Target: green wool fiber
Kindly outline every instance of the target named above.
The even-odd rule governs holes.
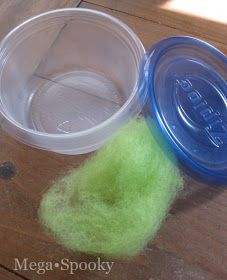
[[[152,136],[144,120],[138,119],[132,121],[126,126],[93,156],[88,160],[80,168],[72,170],[69,174],[57,181],[44,195],[41,202],[39,213],[40,220],[44,227],[50,231],[59,242],[69,249],[90,254],[113,256],[129,256],[138,253],[156,233],[167,213],[171,204],[182,184],[182,180],[176,166],[166,156]]]

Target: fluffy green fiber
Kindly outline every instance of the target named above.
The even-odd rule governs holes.
[[[132,121],[126,126],[80,168],[72,170],[69,174],[58,181],[44,194],[39,211],[39,215],[41,222],[55,237],[58,241],[69,249],[90,254],[113,256],[127,256],[135,254],[155,235],[167,213],[171,204],[182,184],[182,180],[177,168],[165,155],[150,133],[144,120],[139,119]]]

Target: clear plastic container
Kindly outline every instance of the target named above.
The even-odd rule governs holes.
[[[0,45],[0,103],[1,125],[4,130],[15,138],[29,145],[39,148],[65,154],[78,154],[92,151],[100,147],[117,130],[140,111],[137,92],[137,84],[139,72],[139,66],[145,50],[139,39],[129,27],[112,16],[97,11],[86,9],[75,8],[51,11],[32,18],[17,27],[4,38]]]

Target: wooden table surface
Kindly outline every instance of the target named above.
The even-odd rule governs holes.
[[[0,193],[0,280],[39,279],[79,279],[84,280],[88,279],[173,280],[227,280],[227,188],[213,188],[200,184],[189,178],[185,178],[185,188],[174,204],[167,218],[156,237],[140,255],[132,258],[116,260],[110,274],[106,275],[101,271],[77,271],[73,276],[64,271],[54,270],[41,275],[31,270],[15,271],[15,258],[22,260],[26,258],[31,262],[48,261],[57,262],[63,258],[67,258],[72,261],[92,261],[94,257],[68,252],[54,241],[43,233],[37,218],[37,211],[42,194],[54,179],[63,174],[72,167],[76,167],[84,160],[85,156],[64,156],[31,148],[19,143],[1,131],[0,136],[0,163],[11,161],[16,166],[17,174],[7,181],[0,167]],[[80,6],[104,11],[119,18],[128,24],[139,36],[146,47],[165,37],[175,35],[189,35],[201,38],[215,45],[227,55],[227,32],[226,1],[222,0],[134,0],[92,0],[86,1],[64,0],[0,0],[0,34],[1,38],[17,24],[36,14],[56,8]]]

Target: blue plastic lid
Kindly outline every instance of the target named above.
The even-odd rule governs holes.
[[[187,37],[172,37],[163,40],[151,47],[147,52],[144,58],[140,81],[140,94],[142,91],[142,97],[147,97],[147,101],[144,108],[145,116],[149,122],[155,120],[158,127],[174,151],[178,158],[190,168],[202,175],[208,175],[222,181],[227,182],[227,57],[213,46],[198,39]]]

